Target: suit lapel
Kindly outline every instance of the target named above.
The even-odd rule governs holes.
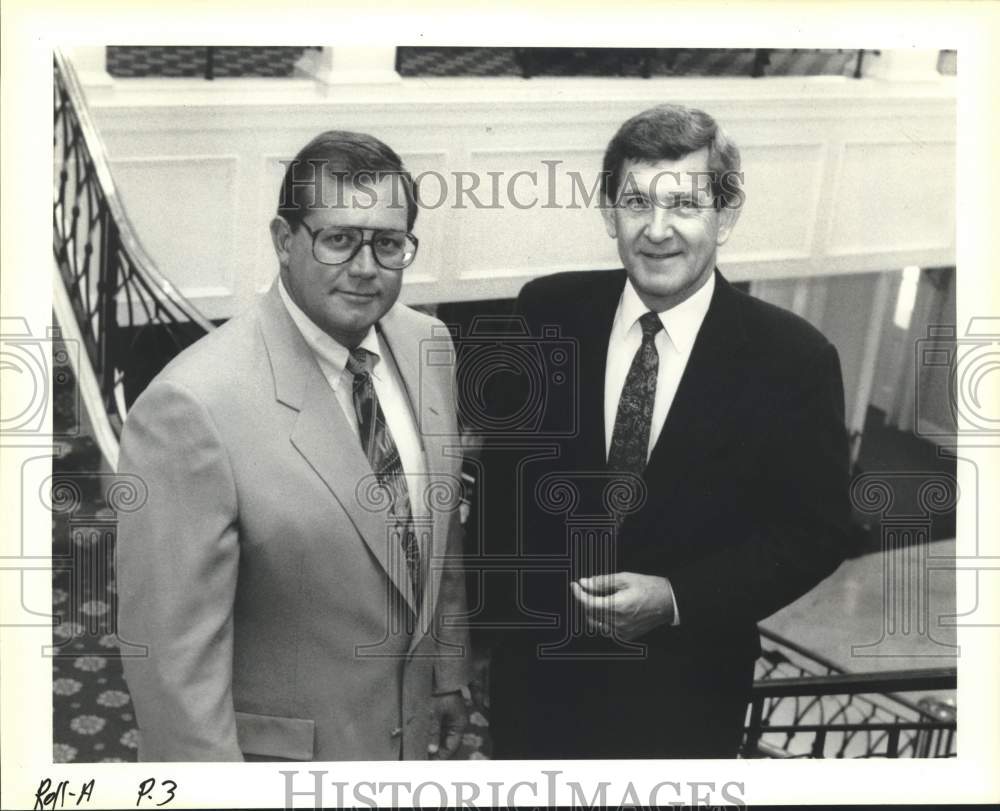
[[[444,379],[443,370],[436,370],[425,361],[435,355],[430,346],[434,337],[429,331],[421,332],[417,320],[407,317],[408,313],[395,306],[379,321],[382,335],[392,354],[406,390],[423,449],[427,475],[426,486],[423,493],[410,493],[411,502],[416,506],[416,499],[426,499],[430,514],[431,530],[429,542],[421,542],[421,558],[424,574],[424,597],[420,610],[420,618],[411,645],[412,651],[430,627],[440,589],[441,569],[446,553],[451,510],[439,507],[435,494],[451,492],[455,484],[451,471],[454,465],[448,455],[461,455],[460,440],[447,420],[448,408],[444,400],[451,391],[435,383],[439,376]],[[457,503],[457,497],[447,501],[449,508]]]
[[[657,492],[669,492],[670,484],[679,477],[689,477],[707,461],[714,446],[728,440],[718,427],[728,423],[723,417],[742,385],[743,375],[740,350],[745,340],[745,333],[735,292],[716,270],[716,286],[707,314],[698,334],[673,402],[644,474],[646,482],[656,482]]]
[[[614,317],[626,280],[625,270],[618,270],[608,274],[598,282],[596,294],[588,299],[588,305],[579,312],[581,319],[574,331],[578,341],[580,377],[579,384],[580,419],[579,444],[580,461],[591,470],[602,470],[606,464],[606,436],[604,406],[605,379],[608,348]]]
[[[364,483],[372,481],[373,474],[359,442],[318,364],[284,307],[275,284],[259,304],[259,319],[275,385],[275,399],[298,412],[289,440],[326,485],[353,523],[372,555],[385,570],[391,581],[415,612],[415,602],[402,555],[390,548],[384,515],[373,499],[365,497]]]

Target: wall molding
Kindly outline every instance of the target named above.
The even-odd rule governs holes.
[[[757,175],[764,197],[751,199],[731,243],[720,252],[721,269],[731,280],[796,278],[954,263],[954,237],[945,245],[895,215],[883,241],[875,233],[870,243],[837,243],[836,212],[853,203],[843,175],[852,169],[844,151],[871,145],[888,150],[894,166],[922,167],[913,142],[947,148],[956,142],[955,81],[905,82],[835,77],[644,79],[538,78],[530,79],[403,79],[388,85],[342,84],[333,92],[314,80],[119,80],[92,88],[88,98],[114,165],[142,160],[159,167],[171,161],[235,160],[233,188],[213,191],[224,204],[206,211],[215,232],[233,234],[230,300],[180,287],[188,296],[211,307],[210,318],[224,317],[246,305],[274,271],[267,226],[273,214],[279,179],[269,174],[287,146],[290,158],[310,136],[329,128],[359,129],[383,138],[419,173],[428,168],[443,172],[500,170],[530,161],[529,170],[544,171],[546,158],[592,166],[595,179],[607,141],[627,116],[667,99],[707,109],[730,131],[749,159],[743,170]],[[402,293],[403,302],[421,303],[515,296],[525,280],[547,273],[615,266],[618,257],[595,211],[542,209],[527,210],[423,209],[415,227],[422,249]],[[175,256],[151,254],[167,275]],[[555,235],[575,249],[562,252],[551,241]],[[784,192],[793,200],[777,206],[770,196]],[[140,229],[144,242],[170,246]]]

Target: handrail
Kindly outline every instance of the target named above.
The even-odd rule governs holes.
[[[831,673],[841,673],[845,672],[839,665],[817,653],[806,648],[791,640],[759,625],[758,630],[762,640],[774,642],[781,647],[788,649],[800,655],[821,666]]]
[[[91,118],[84,94],[75,71],[67,58],[56,48],[54,58],[57,73],[61,78],[87,147],[110,214],[118,229],[120,239],[132,262],[136,273],[146,279],[165,298],[188,318],[203,328],[206,332],[214,329],[214,325],[161,273],[142,245],[126,213],[111,174],[103,141]]]
[[[780,648],[784,648],[791,651],[826,670],[826,675],[847,674],[845,670],[831,660],[798,644],[793,641],[763,627],[758,628],[762,640],[773,642]],[[922,712],[919,706],[905,697],[892,694],[888,698],[914,712]],[[772,684],[780,680],[772,678],[768,678],[765,683]],[[763,683],[755,682],[755,686]],[[812,679],[812,674],[807,678]]]
[[[955,689],[957,684],[957,670],[953,668],[930,668],[926,669],[855,673],[799,678],[783,678],[755,682],[752,688],[753,696],[854,695],[870,693],[907,692],[921,690]]]
[[[71,310],[87,357],[97,380],[104,409],[90,408],[92,421],[107,420],[116,434],[126,412],[125,377],[130,374],[142,381],[135,371],[149,365],[135,347],[149,330],[170,341],[174,354],[215,327],[161,274],[135,234],[113,180],[102,140],[90,116],[82,88],[68,59],[59,50],[54,51],[54,117],[55,183],[53,209],[53,249],[58,272],[70,305],[59,309],[63,320]],[[114,461],[102,444],[108,463]]]
[[[836,664],[775,633],[760,628],[764,648],[758,663],[758,676],[753,685],[742,753],[744,757],[946,757],[954,755],[957,712],[952,702],[929,697],[913,702],[895,693],[956,688],[958,671],[953,667],[856,673],[846,672]]]

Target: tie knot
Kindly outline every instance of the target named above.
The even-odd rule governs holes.
[[[649,311],[639,318],[639,322],[643,335],[644,340],[652,339],[662,327],[662,323],[657,313]]]
[[[354,376],[370,374],[379,356],[362,347],[358,347],[350,351],[346,366],[347,370]]]

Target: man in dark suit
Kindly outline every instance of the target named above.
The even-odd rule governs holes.
[[[484,520],[488,554],[516,557],[516,574],[486,576],[485,595],[495,633],[491,679],[494,756],[502,758],[651,757],[734,757],[738,751],[759,643],[756,623],[803,594],[835,569],[845,554],[849,527],[848,466],[841,373],[836,349],[804,320],[733,289],[716,269],[716,252],[733,231],[743,200],[738,149],[709,115],[697,110],[664,104],[626,121],[607,147],[602,178],[605,228],[617,244],[624,270],[563,273],[532,281],[522,291],[517,304],[531,334],[574,347],[577,366],[568,383],[556,385],[550,368],[538,407],[542,413],[533,440],[495,438],[487,445]],[[495,395],[501,412],[512,415],[532,392],[509,378]]]

